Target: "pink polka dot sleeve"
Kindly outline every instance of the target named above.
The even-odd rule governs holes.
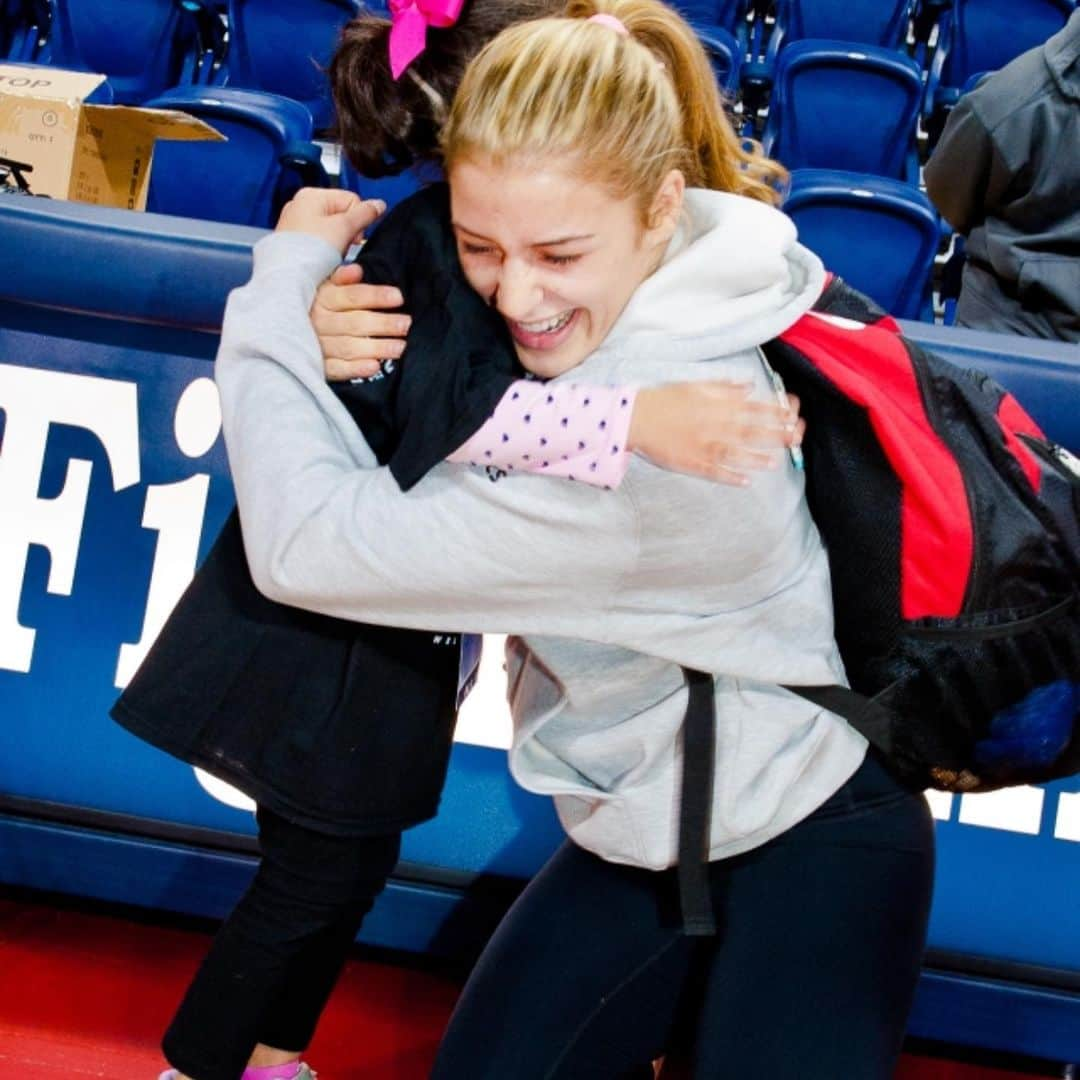
[[[490,419],[461,447],[449,457],[450,461],[512,472],[529,472],[582,481],[598,487],[615,488],[621,483],[630,459],[626,444],[637,388],[520,380],[513,383],[501,399]]]

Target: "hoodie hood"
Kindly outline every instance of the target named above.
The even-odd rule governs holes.
[[[1080,100],[1080,9],[1073,12],[1064,28],[1048,40],[1044,48],[1044,54],[1053,79],[1064,96],[1074,100]]]
[[[632,336],[638,344],[645,335],[662,334],[666,340],[685,338],[720,338],[722,354],[754,347],[779,335],[812,307],[824,287],[825,273],[819,258],[797,243],[796,229],[790,218],[771,206],[740,196],[700,189],[686,191],[682,219],[659,269],[638,288],[610,332],[603,348],[615,347]]]

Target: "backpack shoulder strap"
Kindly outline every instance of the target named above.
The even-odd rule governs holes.
[[[898,334],[902,331],[895,319],[881,308],[869,297],[853,288],[837,275],[828,274],[824,288],[811,310],[820,315],[827,315],[868,326],[875,326]]]
[[[828,711],[844,718],[876,748],[891,758],[893,749],[891,733],[895,723],[895,718],[891,711],[872,698],[867,697],[847,687],[835,685],[799,686],[786,684],[783,688]]]

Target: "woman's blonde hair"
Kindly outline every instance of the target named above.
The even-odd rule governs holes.
[[[645,214],[663,177],[674,167],[683,171],[688,185],[741,194],[771,204],[778,203],[785,170],[764,156],[757,145],[740,139],[730,125],[708,57],[691,27],[672,9],[657,0],[570,0],[564,17],[539,19],[507,28],[491,41],[468,66],[441,137],[447,170],[464,159],[527,162],[567,156],[585,178],[606,184],[621,197],[637,196]],[[599,13],[613,16],[627,28],[625,36],[606,23],[584,21]]]

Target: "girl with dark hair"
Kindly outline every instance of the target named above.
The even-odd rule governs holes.
[[[376,626],[310,614],[265,599],[249,577],[239,519],[233,514],[143,665],[112,711],[130,732],[240,788],[256,801],[261,860],[253,882],[218,934],[164,1038],[170,1080],[278,1080],[310,1077],[300,1059],[358,930],[397,860],[402,830],[435,814],[447,766],[461,680],[458,635]],[[400,207],[377,231],[362,257],[368,295],[401,286],[414,320],[405,362],[377,378],[340,387],[339,401],[404,490],[448,456],[486,470],[537,471],[616,488],[634,449],[668,465],[734,483],[772,462],[774,449],[800,438],[794,411],[751,399],[749,383],[657,387],[558,387],[544,395],[604,418],[604,437],[582,439],[571,424],[549,430],[546,454],[523,455],[516,439],[537,427],[528,408],[544,384],[524,381],[505,326],[462,277],[452,234],[446,230],[446,188],[436,185]],[[349,27],[332,71],[347,150],[357,155],[363,118],[380,117],[383,139],[373,143],[380,161],[398,165],[435,152],[441,95],[450,96],[469,55],[516,15],[535,15],[535,0],[520,4],[476,0],[457,24],[427,31],[427,49],[413,55],[396,81],[387,60],[400,24],[364,18]]]

